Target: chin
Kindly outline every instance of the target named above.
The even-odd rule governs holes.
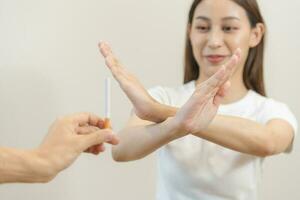
[[[203,69],[203,74],[204,72],[206,76],[209,77],[213,75],[220,69],[222,65],[217,65],[208,67],[204,70]]]

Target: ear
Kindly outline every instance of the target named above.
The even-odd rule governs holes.
[[[265,25],[262,23],[257,23],[255,27],[253,28],[252,28],[250,37],[249,46],[252,48],[258,45],[261,41],[265,33]]]

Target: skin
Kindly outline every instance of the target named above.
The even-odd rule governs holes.
[[[249,49],[259,44],[264,33],[264,24],[259,23],[252,29],[246,13],[244,9],[232,1],[228,0],[224,0],[216,2],[216,0],[204,0],[195,10],[193,21],[189,28],[189,35],[193,50],[193,54],[199,66],[201,66],[201,73],[196,83],[200,83],[206,80],[217,71],[220,66],[226,62],[237,48],[241,48],[241,58],[233,74],[230,79],[232,85],[228,95],[223,99],[222,104],[230,103],[242,98],[248,92],[243,82],[242,76],[245,63],[248,56]],[[222,55],[226,56],[223,62],[217,63],[208,62],[207,55]]]
[[[293,129],[289,123],[280,119],[273,119],[263,125],[251,120],[237,117],[215,115],[220,103],[224,104],[236,102],[247,94],[247,90],[242,78],[243,69],[248,55],[249,49],[259,44],[264,33],[264,25],[259,23],[252,29],[244,9],[232,1],[228,0],[203,0],[195,10],[193,23],[189,25],[188,33],[192,45],[194,57],[201,68],[200,76],[196,81],[196,91],[183,107],[176,108],[158,103],[149,95],[135,76],[128,72],[113,54],[108,44],[104,43],[99,44],[99,49],[105,60],[106,64],[111,71],[115,79],[119,82],[120,86],[133,104],[135,113],[129,120],[125,128],[119,132],[122,142],[112,150],[114,159],[118,161],[127,161],[142,158],[155,150],[171,141],[189,134],[194,135],[230,149],[255,156],[264,157],[280,153],[286,150],[293,140]],[[219,79],[219,83],[214,85],[215,87],[211,93],[204,95],[207,84],[225,66],[225,75]],[[206,55],[226,55],[222,62],[210,62]],[[232,83],[229,89],[228,82]]]
[[[71,165],[81,153],[85,151],[96,155],[104,151],[104,143],[108,143],[114,145],[118,144],[119,140],[115,134],[109,129],[103,129],[104,122],[101,118],[89,113],[78,113],[57,119],[51,126],[47,135],[44,140],[38,148],[31,150],[23,150],[11,148],[0,147],[0,183],[10,183],[14,182],[33,183],[39,182],[43,183],[48,182],[54,178],[57,174]],[[99,148],[93,151],[88,149],[93,146],[97,146]]]
[[[238,49],[228,62],[223,66],[211,77],[206,81],[198,85],[192,96],[184,106],[177,112],[177,108],[170,107],[160,104],[153,99],[149,95],[137,79],[133,75],[126,71],[113,54],[109,46],[105,43],[100,43],[99,47],[102,54],[105,57],[106,63],[113,75],[134,105],[136,112],[141,115],[133,115],[124,129],[118,134],[122,142],[115,148],[113,148],[113,156],[115,160],[122,161],[132,160],[141,158],[156,150],[158,148],[176,139],[199,130],[205,129],[210,122],[214,117],[219,106],[221,100],[224,96],[230,84],[228,80],[233,71],[235,66],[240,58],[240,50]],[[155,124],[146,120],[147,117],[159,122]],[[148,110],[139,110],[148,107],[152,108]],[[156,115],[157,112],[164,115]],[[146,119],[142,121],[139,117]],[[147,111],[152,113],[142,113]]]

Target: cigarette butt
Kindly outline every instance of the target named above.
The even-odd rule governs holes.
[[[109,118],[105,118],[104,123],[104,128],[107,129],[111,129],[112,127],[111,128],[111,123]]]

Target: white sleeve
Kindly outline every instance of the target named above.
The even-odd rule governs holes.
[[[297,133],[298,128],[297,123],[297,121],[295,117],[286,104],[278,102],[272,99],[268,99],[265,104],[264,110],[262,113],[262,122],[265,124],[269,121],[273,119],[280,119],[284,120],[289,123],[294,130],[294,138],[292,143],[288,149],[287,148],[286,153],[290,153],[292,151],[293,147],[293,143],[295,140]]]
[[[157,101],[162,104],[166,104],[169,105],[169,99],[167,94],[164,88],[160,86],[156,86],[158,87],[150,88],[148,91],[148,92],[150,95],[151,96]]]

